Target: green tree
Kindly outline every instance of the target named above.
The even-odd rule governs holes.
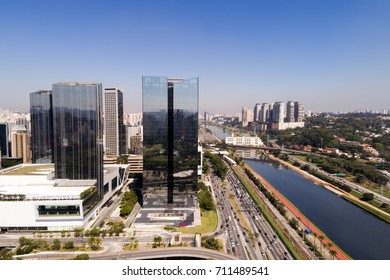
[[[88,244],[92,250],[96,250],[98,249],[100,244],[101,244],[101,239],[97,237],[91,236],[90,238],[89,236]]]
[[[0,253],[0,260],[12,260],[12,258],[13,254],[11,252],[3,251],[1,252]]]
[[[73,259],[76,260],[89,260],[89,255],[87,254],[79,254]]]
[[[202,242],[202,246],[209,249],[216,250],[220,250],[221,246],[218,241],[218,240],[213,237],[206,237]]]
[[[74,248],[74,243],[72,241],[68,241],[64,243],[63,248],[67,250],[73,250]]]
[[[331,249],[329,252],[329,253],[333,258],[334,261],[336,254],[337,256],[337,252],[335,250]]]
[[[98,228],[94,228],[90,230],[89,235],[92,236],[98,237],[100,234],[100,229]]]
[[[289,220],[289,225],[295,230],[299,229],[298,228],[298,221],[294,218],[293,218]]]
[[[74,229],[74,233],[75,237],[79,237],[81,236],[83,232],[83,228],[81,227],[77,227],[75,228]]]
[[[372,193],[363,193],[363,195],[361,199],[363,201],[370,201],[374,199],[374,194]]]
[[[380,207],[380,208],[384,209],[388,209],[389,208],[389,204],[386,203],[382,203]]]
[[[19,238],[19,243],[21,246],[30,245],[31,245],[33,241],[34,240],[30,239],[27,238],[23,236]]]
[[[54,239],[53,241],[52,248],[51,246],[52,250],[60,250],[61,246],[61,243],[59,239]]]
[[[160,246],[162,241],[162,237],[160,236],[155,236],[154,239],[154,244],[155,242],[157,246]]]

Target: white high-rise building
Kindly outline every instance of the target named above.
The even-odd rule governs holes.
[[[295,103],[293,101],[289,101],[287,102],[286,115],[286,122],[295,122]]]
[[[304,116],[304,107],[302,103],[300,102],[294,102],[294,114],[295,122],[303,122]]]
[[[122,154],[126,154],[126,134],[125,127],[123,121],[123,92],[116,88],[106,88],[104,92],[104,144],[105,155],[114,155],[118,156]]]
[[[11,143],[12,149],[12,157],[17,158],[21,158],[23,159],[23,163],[31,162],[30,140],[30,136],[24,125],[17,125],[13,127],[11,134],[12,144]]]
[[[242,126],[244,127],[248,126],[248,123],[253,121],[253,111],[251,109],[245,108],[243,106],[242,111]]]
[[[268,103],[262,103],[258,121],[262,123],[267,123],[269,119],[270,113],[270,107]]]
[[[260,103],[256,103],[255,107],[254,108],[254,121],[259,122],[261,109],[261,105]]]
[[[285,107],[283,102],[275,102],[273,108],[273,122],[278,123],[284,123],[285,111]]]

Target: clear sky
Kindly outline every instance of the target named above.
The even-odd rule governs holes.
[[[41,89],[51,89],[51,84],[64,81],[102,82],[104,87],[117,87],[124,90],[125,112],[142,112],[142,91],[141,78],[144,74],[186,78],[200,77],[200,112],[229,113],[240,112],[242,107],[254,107],[255,103],[293,100],[303,102],[305,110],[320,111],[345,111],[364,108],[377,109],[390,109],[390,0],[236,0],[198,0],[194,1],[172,0],[113,0],[99,1],[65,0],[31,1],[14,0],[0,2],[0,108],[24,111],[29,109],[29,93]]]

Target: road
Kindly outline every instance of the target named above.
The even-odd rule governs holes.
[[[278,226],[284,233],[296,249],[304,259],[317,259],[315,255],[311,252],[303,241],[296,232],[297,231],[293,230],[286,220],[279,212],[270,202],[258,188],[247,176],[243,170],[240,166],[233,166],[235,173],[239,175],[248,185],[248,187],[252,189],[255,194],[262,202],[264,206],[270,214],[275,220]]]
[[[276,234],[272,228],[262,215],[260,209],[249,195],[236,176],[230,169],[227,175],[227,177],[236,200],[239,201],[240,211],[245,217],[251,232],[250,236],[248,237],[255,249],[255,253],[259,259],[293,259],[293,258],[284,245],[278,238]]]
[[[293,258],[282,242],[278,238],[274,231],[267,221],[263,218],[259,209],[230,168],[227,174],[227,179],[224,183],[216,175],[211,175],[211,180],[212,192],[216,201],[217,209],[219,220],[219,229],[214,236],[224,238],[226,252],[235,256],[241,259],[293,259]]]
[[[91,252],[42,252],[27,255],[19,256],[20,258],[33,260],[40,259],[50,259],[54,260],[67,259],[73,259],[77,254],[87,253],[90,259],[97,260],[111,260],[115,259],[118,260],[129,259],[138,260],[149,259],[172,258],[172,257],[179,258],[181,257],[207,259],[228,260],[234,260],[238,259],[233,256],[216,251],[203,248],[185,247],[173,247],[169,248],[144,250],[142,251],[120,251],[116,252],[111,249],[99,251]]]

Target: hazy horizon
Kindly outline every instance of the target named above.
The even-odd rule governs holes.
[[[0,13],[0,33],[2,40],[0,47],[0,108],[21,111],[29,111],[29,93],[39,90],[50,90],[53,83],[64,81],[101,82],[105,87],[116,87],[124,90],[124,112],[142,112],[142,77],[148,75],[186,78],[199,77],[200,97],[199,112],[224,113],[239,113],[242,107],[253,108],[256,103],[283,101],[301,101],[306,111],[322,112],[351,111],[362,109],[381,110],[390,108],[389,98],[390,86],[387,75],[390,71],[390,16],[390,1],[381,0],[365,1],[361,0],[293,1],[179,1],[175,0],[159,1],[34,1],[16,0],[2,3]]]

